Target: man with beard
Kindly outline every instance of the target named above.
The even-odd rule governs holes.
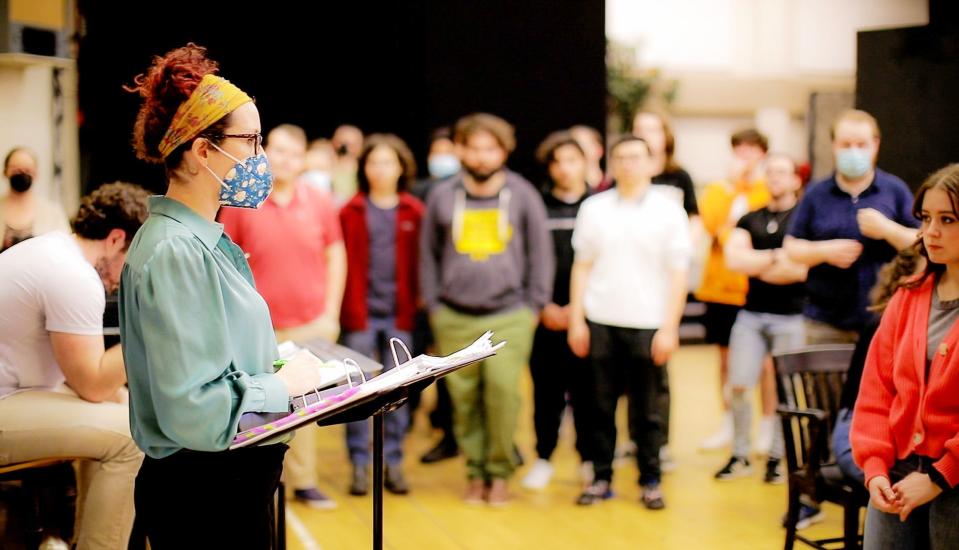
[[[460,174],[437,185],[430,194],[421,232],[420,283],[439,353],[445,356],[468,344],[485,331],[493,330],[497,340],[506,340],[509,344],[492,358],[451,374],[447,379],[454,407],[454,432],[467,460],[469,484],[465,502],[501,505],[508,502],[507,481],[517,466],[512,444],[520,405],[519,376],[529,358],[533,333],[540,311],[551,298],[554,259],[544,204],[533,186],[519,175],[505,169],[505,160],[515,147],[514,127],[497,116],[479,113],[458,120],[453,135],[464,170]]]
[[[131,438],[125,385],[126,377],[120,344],[105,350],[102,327],[105,304],[104,289],[111,293],[117,289],[129,245],[147,216],[147,192],[131,184],[115,183],[103,186],[84,199],[72,223],[73,233],[54,231],[13,246],[0,255],[0,347],[0,416],[3,420],[0,442],[0,465],[52,457],[78,457],[83,459],[80,473],[81,499],[78,505],[78,548],[125,548],[132,528],[134,483],[143,455]]]

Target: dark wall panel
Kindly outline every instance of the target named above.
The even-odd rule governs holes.
[[[876,116],[880,123],[883,136],[879,157],[879,166],[900,176],[914,189],[932,172],[949,163],[959,161],[959,103],[956,99],[959,88],[959,32],[954,25],[935,24],[928,26],[858,33],[858,50],[856,105]]]

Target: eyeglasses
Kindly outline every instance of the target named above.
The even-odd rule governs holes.
[[[201,137],[210,138],[218,138],[220,139],[225,138],[244,139],[253,145],[255,155],[262,150],[263,137],[261,133],[230,134],[222,133],[216,134],[201,134]]]

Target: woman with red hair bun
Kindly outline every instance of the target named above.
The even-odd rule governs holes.
[[[248,412],[287,412],[290,395],[305,393],[321,381],[316,357],[303,352],[274,374],[278,353],[268,307],[256,290],[243,252],[226,236],[215,218],[220,206],[258,208],[272,189],[272,175],[261,145],[259,112],[249,95],[216,74],[218,69],[202,47],[190,44],[157,58],[128,90],[139,93],[143,101],[134,128],[134,144],[139,159],[164,165],[169,185],[165,196],[150,197],[150,215],[130,245],[119,294],[121,335],[130,391],[130,423],[134,440],[147,455],[137,475],[135,490],[136,514],[154,549],[183,547],[233,547],[270,548],[272,535],[272,500],[281,472],[288,437],[233,451],[227,450],[236,434],[241,415]]]

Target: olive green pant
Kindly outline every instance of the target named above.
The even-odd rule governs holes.
[[[526,307],[503,313],[477,316],[461,313],[441,305],[429,316],[440,355],[448,355],[468,345],[488,330],[494,331],[493,342],[507,341],[506,345],[494,356],[450,374],[447,379],[454,410],[454,432],[459,445],[466,457],[469,479],[509,478],[516,467],[513,449],[513,440],[520,408],[519,378],[529,359],[535,325],[535,315]]]

